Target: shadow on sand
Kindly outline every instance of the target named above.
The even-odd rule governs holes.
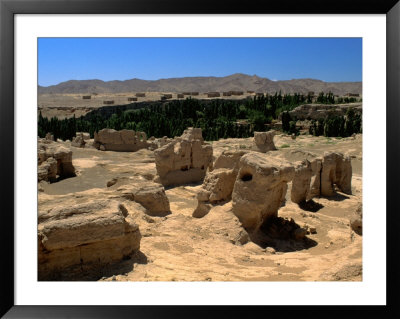
[[[130,256],[125,257],[121,262],[116,263],[112,265],[109,265],[102,270],[101,276],[98,276],[97,280],[103,277],[110,277],[114,275],[120,275],[131,272],[134,268],[134,264],[147,264],[148,262],[147,256],[142,252],[141,251],[137,251],[137,252]]]
[[[148,260],[145,254],[140,251],[138,251],[130,256],[126,256],[122,261],[116,263],[104,265],[94,265],[94,264],[78,266],[71,267],[65,270],[46,274],[46,278],[38,278],[38,281],[96,281],[101,279],[104,277],[110,277],[114,275],[122,275],[126,273],[131,272],[134,268],[134,264],[147,264]]]
[[[177,185],[170,185],[164,186],[164,188],[166,191],[171,189],[178,188],[183,188],[187,186],[192,187],[194,187],[199,186],[203,184],[203,179],[202,181],[189,183],[185,183]]]
[[[257,231],[249,234],[251,240],[256,244],[263,248],[272,247],[278,252],[289,252],[298,251],[314,247],[319,244],[316,241],[311,239],[306,236],[306,230],[302,229],[293,219],[285,219],[281,217],[271,217]]]
[[[306,211],[312,212],[316,212],[323,208],[325,206],[321,204],[316,202],[311,199],[312,200],[310,200],[306,202],[299,203],[298,206],[302,209]]]
[[[343,201],[350,198],[350,197],[346,195],[343,193],[336,192],[335,195],[331,196],[332,197],[327,197],[328,200],[339,201]]]

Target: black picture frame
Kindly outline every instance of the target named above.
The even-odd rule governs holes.
[[[323,316],[350,317],[369,315],[376,317],[399,317],[398,294],[399,276],[395,272],[399,269],[398,252],[399,237],[396,233],[396,228],[399,223],[397,198],[399,173],[398,164],[400,160],[399,144],[400,128],[399,122],[400,116],[400,3],[396,0],[363,0],[340,0],[310,1],[288,0],[259,2],[250,0],[240,4],[205,0],[200,2],[151,0],[83,0],[54,0],[50,1],[36,0],[0,0],[0,124],[0,149],[3,153],[0,157],[1,207],[2,242],[0,286],[1,292],[0,301],[1,305],[0,314],[6,318],[139,318],[189,317],[193,318],[211,316],[226,317],[237,316],[246,317],[256,311],[269,316],[314,316],[319,312]],[[387,76],[386,161],[387,195],[386,200],[387,236],[387,306],[313,306],[267,306],[245,306],[241,307],[207,306],[16,306],[14,302],[14,172],[14,119],[14,14],[120,14],[132,14],[292,14],[385,14],[387,23]],[[375,212],[379,215],[385,212]]]

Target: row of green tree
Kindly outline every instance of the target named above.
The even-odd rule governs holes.
[[[361,115],[352,113],[352,115],[340,116],[331,116],[324,120],[313,121],[312,125],[310,126],[309,133],[313,135],[318,136],[322,135],[328,137],[348,137],[354,134],[362,133],[362,122]]]
[[[356,113],[353,108],[349,108],[344,116],[334,115],[333,114],[324,119],[312,120],[309,129],[309,134],[316,136],[337,137],[348,137],[356,133],[362,133],[362,118],[361,114]],[[299,135],[299,130],[296,126],[296,119],[292,119],[289,112],[283,112],[282,117],[282,130],[287,133],[292,134]]]
[[[363,101],[361,100],[362,99],[358,100],[354,97],[335,97],[332,92],[330,92],[326,94],[323,92],[321,92],[317,97],[316,102],[315,100],[316,103],[327,104],[336,104],[349,103],[353,103],[359,101]]]
[[[99,111],[93,111],[84,116],[77,118],[73,117],[69,119],[46,118],[39,114],[38,123],[38,135],[43,138],[47,132],[51,132],[55,138],[72,139],[77,131],[89,132],[92,138],[94,133],[104,128],[111,128],[116,130],[127,129],[138,131],[143,131],[149,136],[161,137],[166,136],[171,137],[180,136],[187,127],[198,127],[202,129],[204,139],[209,140],[217,140],[221,138],[244,138],[253,136],[254,131],[263,131],[268,130],[269,124],[283,112],[287,112],[302,104],[307,103],[308,97],[301,94],[285,95],[278,93],[272,95],[256,96],[252,99],[238,100],[226,100],[222,99],[208,100],[201,100],[189,98],[182,100],[176,100],[165,103],[152,104],[140,109],[130,109],[123,112],[119,107],[112,115]]]

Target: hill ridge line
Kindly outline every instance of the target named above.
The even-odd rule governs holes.
[[[362,82],[327,82],[320,80],[307,78],[275,81],[255,75],[248,75],[240,73],[236,73],[231,75],[222,77],[210,76],[179,77],[154,80],[144,80],[136,78],[125,80],[119,80],[105,81],[97,79],[87,80],[70,80],[46,87],[38,85],[38,94],[48,94],[52,93],[59,94],[111,93],[142,92],[167,92],[178,93],[187,91],[192,92],[207,92],[216,91],[220,92],[233,90],[244,91],[252,91],[266,93],[273,93],[281,91],[282,94],[289,93],[301,93],[306,94],[311,91],[317,94],[320,92],[331,92],[335,94],[342,95],[348,93],[362,94]]]

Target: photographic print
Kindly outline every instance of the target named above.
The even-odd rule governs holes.
[[[362,281],[362,179],[363,141],[362,38],[38,38],[37,140],[38,218],[38,281],[235,281]]]

